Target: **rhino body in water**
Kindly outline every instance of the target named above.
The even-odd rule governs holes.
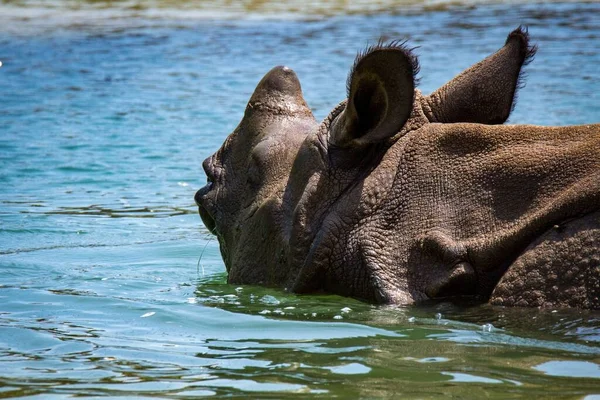
[[[378,303],[411,304],[431,299],[468,298],[511,306],[600,308],[600,125],[553,127],[522,125],[503,125],[512,110],[523,67],[535,53],[526,31],[520,28],[510,33],[503,48],[465,71],[427,97],[415,89],[416,59],[403,44],[375,45],[358,56],[348,79],[348,99],[336,107],[319,125],[304,100],[296,73],[285,67],[274,67],[259,83],[246,108],[243,119],[220,149],[202,163],[209,182],[195,196],[203,222],[218,238],[230,283],[280,286],[297,293],[328,292]]]

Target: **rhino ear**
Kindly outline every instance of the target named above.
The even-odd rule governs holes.
[[[414,76],[418,71],[418,64],[416,59],[404,45],[399,43],[384,45],[380,44],[367,49],[364,53],[358,56],[348,79],[348,100],[345,108],[332,123],[329,141],[334,145],[340,147],[359,146],[364,144],[380,142],[398,133],[409,117],[413,106],[415,81]]]
[[[525,28],[520,27],[509,34],[505,44],[500,50],[466,70],[437,90],[425,99],[431,110],[429,117],[432,122],[452,123],[457,122],[469,122],[487,124],[502,124],[507,120],[513,108],[517,90],[522,84],[522,78],[521,69],[531,61],[537,50],[536,46],[530,46],[528,33]]]

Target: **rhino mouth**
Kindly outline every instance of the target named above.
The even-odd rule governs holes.
[[[197,191],[194,197],[194,199],[198,207],[200,217],[206,227],[212,234],[216,234],[216,222],[210,213],[205,205],[205,201],[207,193],[211,190],[213,184],[209,182],[207,185]]]

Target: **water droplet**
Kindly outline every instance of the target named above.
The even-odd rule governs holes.
[[[280,303],[281,302],[274,297],[270,295],[264,295],[260,300],[261,303],[269,305],[279,305]]]

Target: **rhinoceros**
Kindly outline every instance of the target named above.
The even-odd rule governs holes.
[[[600,124],[556,127],[504,124],[513,108],[523,68],[536,53],[526,29],[520,27],[509,34],[503,47],[427,96],[414,87],[419,62],[403,42],[373,45],[358,55],[347,80],[347,97],[319,124],[305,102],[297,75],[287,67],[276,66],[264,76],[251,96],[241,122],[214,154],[202,163],[209,183],[194,195],[202,219],[208,230],[217,236],[230,283],[281,287],[296,293],[323,292],[358,298],[368,302],[404,305],[439,299],[465,299],[507,306],[600,308]]]

